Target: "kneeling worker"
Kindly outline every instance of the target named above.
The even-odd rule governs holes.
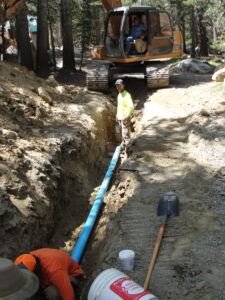
[[[78,300],[75,295],[73,287],[77,288],[79,280],[83,278],[84,272],[80,266],[69,256],[61,250],[55,249],[44,248],[42,249],[36,250],[29,253],[21,255],[15,260],[15,264],[20,268],[24,268],[29,270],[35,273],[39,279],[41,287],[44,291],[44,293],[49,300],[56,300],[60,299],[67,300]]]

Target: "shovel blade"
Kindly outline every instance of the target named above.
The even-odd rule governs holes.
[[[177,195],[173,192],[166,192],[168,193],[164,193],[164,195],[160,198],[158,206],[157,215],[160,216],[178,216],[179,214],[179,199]]]

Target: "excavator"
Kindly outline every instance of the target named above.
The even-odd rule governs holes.
[[[183,40],[181,32],[173,29],[172,23],[169,14],[165,11],[152,6],[122,6],[121,0],[101,0],[107,12],[105,24],[104,44],[99,46],[90,46],[90,53],[91,61],[89,64],[86,78],[88,90],[107,92],[109,87],[110,82],[114,81],[118,78],[128,77],[139,78],[143,78],[147,79],[147,88],[159,88],[169,86],[169,81],[170,71],[169,67],[162,63],[163,60],[175,57],[181,57],[183,54]],[[126,54],[125,43],[126,39],[131,33],[132,25],[136,17],[145,25],[146,29],[144,40],[146,46],[142,53],[138,47],[138,39],[130,43],[131,50]]]

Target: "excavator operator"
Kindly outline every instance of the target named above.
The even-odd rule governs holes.
[[[125,54],[128,55],[130,51],[131,47],[131,43],[135,41],[133,40],[139,39],[144,36],[147,30],[147,27],[142,22],[141,16],[135,16],[133,20],[133,25],[131,29],[131,36],[126,37],[125,40]]]

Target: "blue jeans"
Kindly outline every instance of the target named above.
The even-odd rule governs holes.
[[[124,45],[125,43],[124,48],[125,52],[129,53],[129,52],[131,48],[131,44],[130,43],[134,41],[133,37],[131,36],[127,36],[129,37],[124,37]]]

